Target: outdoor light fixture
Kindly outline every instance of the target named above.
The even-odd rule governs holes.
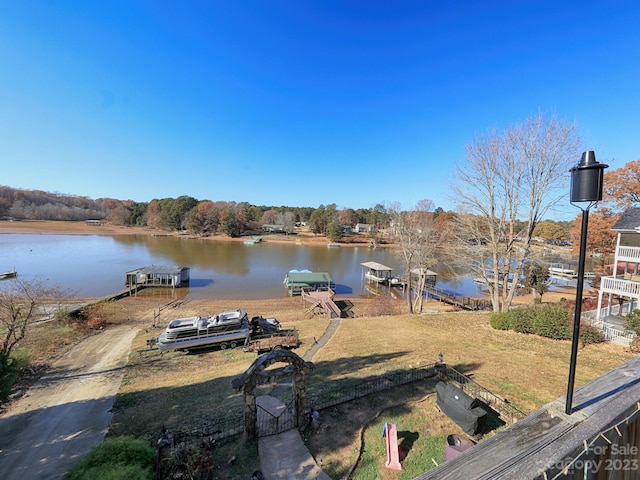
[[[571,182],[570,203],[582,210],[582,221],[576,294],[572,344],[565,412],[569,416],[572,412],[572,405],[578,345],[579,340],[584,274],[586,250],[586,243],[589,208],[602,199],[604,169],[609,166],[597,162],[594,151],[587,151],[582,154],[580,163],[571,169]],[[586,206],[576,205],[583,202],[588,202]]]

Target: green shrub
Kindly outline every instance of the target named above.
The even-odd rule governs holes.
[[[549,304],[516,308],[506,312],[493,313],[490,318],[490,323],[493,328],[503,330],[511,330],[521,333],[532,333],[544,337],[559,340],[567,340],[572,338],[572,320],[570,311],[560,305]],[[591,325],[583,324],[581,327],[580,340],[583,346],[605,341],[603,333]],[[640,330],[640,310],[636,310],[638,317],[638,327]]]
[[[583,347],[587,345],[604,342],[605,338],[603,332],[593,326],[589,324],[582,323],[580,329],[580,336],[579,336],[581,344]]]
[[[94,447],[86,457],[77,464],[73,468],[65,477],[66,480],[92,480],[96,479],[115,480],[152,480],[154,476],[153,469],[154,451],[146,440],[125,436],[108,438],[101,444]]]
[[[509,311],[512,316],[511,321],[511,329],[519,333],[523,333],[527,334],[534,333],[534,329],[533,327],[538,308],[534,307],[521,307]]]
[[[626,315],[625,320],[624,328],[628,331],[635,333],[636,335],[640,335],[640,310],[636,309]]]
[[[25,350],[16,350],[10,354],[0,353],[0,403],[7,401],[16,380],[21,371],[29,365],[29,353]]]
[[[559,305],[547,304],[536,308],[536,314],[533,323],[532,332],[543,337],[561,340],[571,339],[572,334],[570,312],[566,309]]]
[[[490,320],[490,324],[494,329],[503,330],[511,330],[511,317],[510,312],[495,312],[491,314]]]

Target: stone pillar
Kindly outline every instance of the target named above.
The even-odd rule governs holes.
[[[244,386],[244,429],[245,439],[252,439],[257,438],[257,409],[255,391],[255,383],[250,382]]]
[[[303,429],[305,425],[306,391],[305,378],[305,373],[297,369],[294,376],[295,396],[295,407],[296,411],[295,426],[299,429]]]

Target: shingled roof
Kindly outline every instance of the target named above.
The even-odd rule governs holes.
[[[612,230],[620,232],[629,232],[640,233],[640,208],[637,207],[626,210],[612,228]]]

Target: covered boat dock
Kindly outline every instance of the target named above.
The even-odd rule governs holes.
[[[129,288],[142,287],[164,287],[177,288],[189,286],[189,267],[179,266],[147,266],[126,273],[126,277],[125,286]]]
[[[368,282],[383,284],[399,283],[398,279],[392,275],[392,268],[379,263],[377,262],[371,261],[361,263],[365,270],[364,275]]]
[[[330,274],[326,272],[312,272],[308,270],[299,271],[297,270],[291,270],[286,275],[283,283],[287,289],[288,294],[291,296],[301,295],[303,288],[307,291],[330,290],[335,289],[335,285]]]

